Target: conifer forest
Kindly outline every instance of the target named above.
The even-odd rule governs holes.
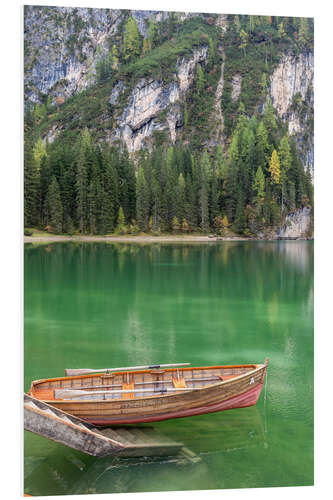
[[[309,160],[313,139],[313,89],[311,83],[290,96],[283,112],[278,104],[275,77],[281,66],[295,60],[302,71],[301,63],[313,53],[313,23],[312,19],[262,16],[223,16],[203,14],[182,17],[173,13],[143,19],[131,11],[120,11],[117,28],[108,33],[107,45],[88,52],[85,34],[88,25],[94,21],[94,9],[83,16],[77,8],[66,15],[51,7],[25,7],[25,75],[32,75],[33,68],[41,67],[42,47],[37,50],[36,39],[31,34],[33,28],[43,42],[50,36],[45,30],[29,24],[33,11],[61,28],[66,23],[71,35],[66,38],[68,57],[85,70],[85,85],[81,88],[70,89],[66,76],[41,89],[27,79],[25,91],[24,138],[24,223],[26,234],[34,228],[61,234],[83,234],[96,235],[149,233],[154,235],[172,233],[232,234],[253,237],[275,231],[284,224],[287,216],[305,207],[313,211],[313,166]],[[142,87],[148,85],[151,98],[141,116],[133,115],[139,124],[132,126],[127,117],[140,112]]]

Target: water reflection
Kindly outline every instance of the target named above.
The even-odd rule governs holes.
[[[179,428],[177,432],[167,423],[157,425],[158,431],[176,440],[182,440],[186,446],[191,446],[191,460],[184,455],[165,457],[122,458],[116,457],[94,458],[52,442],[51,450],[43,456],[30,456],[25,463],[25,490],[31,494],[78,494],[116,492],[153,491],[152,487],[147,485],[146,474],[153,474],[156,491],[174,488],[175,483],[183,481],[186,474],[186,484],[198,484],[198,477],[208,488],[213,487],[212,472],[208,466],[211,460],[223,461],[227,455],[251,448],[253,453],[267,444],[261,414],[255,406],[241,411],[236,410],[217,414],[214,421],[208,416],[191,418],[190,427],[183,419],[179,420]],[[169,482],[172,477],[172,486]]]
[[[152,363],[189,362],[194,366],[233,363],[262,362],[270,356],[266,408],[262,395],[256,407],[156,424],[160,431],[185,444],[201,458],[200,463],[180,465],[157,462],[133,465],[90,458],[33,435],[26,435],[26,491],[35,494],[88,492],[91,486],[99,492],[168,490],[305,485],[313,482],[313,242],[280,241],[276,242],[227,242],[203,244],[105,244],[59,243],[41,247],[25,246],[25,391],[29,388],[31,380],[62,375],[65,367],[90,367],[127,366]],[[267,431],[263,433],[260,413]]]

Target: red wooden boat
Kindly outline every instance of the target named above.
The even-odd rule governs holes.
[[[185,363],[177,365],[156,365],[148,367],[138,367],[122,369],[108,369],[95,371],[87,369],[67,370],[70,376],[33,381],[29,391],[30,395],[64,411],[96,425],[104,426],[109,425],[160,421],[255,405],[261,392],[268,365],[268,359],[262,364],[253,364],[201,367],[184,367]]]

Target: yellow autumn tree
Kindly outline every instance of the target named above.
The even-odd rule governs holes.
[[[272,184],[279,184],[280,180],[280,163],[277,152],[274,148],[271,158],[269,162],[269,171],[271,176],[271,180]]]

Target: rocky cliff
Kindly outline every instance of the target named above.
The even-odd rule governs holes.
[[[40,102],[45,95],[49,95],[54,99],[58,96],[70,97],[79,91],[92,85],[96,80],[96,63],[105,57],[112,43],[120,44],[124,21],[129,14],[136,22],[141,36],[147,39],[147,32],[150,20],[158,24],[169,16],[169,12],[124,10],[86,8],[25,6],[24,27],[25,59],[25,98],[33,102]],[[199,14],[177,13],[177,22],[181,23],[186,19]]]
[[[116,129],[111,139],[121,139],[126,145],[128,152],[134,152],[139,150],[147,143],[147,139],[152,136],[154,132],[167,129],[172,143],[176,142],[177,129],[183,126],[182,102],[194,78],[194,71],[198,63],[205,63],[209,47],[205,46],[194,51],[192,56],[188,59],[183,58],[178,61],[175,81],[166,84],[161,80],[153,80],[141,79],[135,86],[127,99],[127,104],[123,111],[116,120]],[[125,92],[126,86],[122,84],[121,89],[118,82],[112,90],[109,102],[116,105],[121,92]],[[166,114],[163,120],[161,114],[166,110]]]
[[[104,60],[113,44],[121,51],[124,24],[129,15],[135,20],[142,40],[147,39],[150,21],[160,26],[167,21],[171,13],[150,11],[129,11],[105,9],[39,7],[25,6],[25,101],[42,102],[49,96],[54,104],[59,96],[66,100],[84,89],[89,89],[96,84],[96,69],[98,62]],[[109,105],[96,119],[102,132],[101,139],[111,143],[118,143],[132,153],[152,144],[156,133],[163,132],[171,145],[180,138],[186,142],[188,138],[184,132],[185,118],[184,113],[186,102],[193,102],[192,88],[196,81],[196,69],[199,64],[205,69],[209,58],[209,44],[207,38],[184,56],[179,56],[172,75],[165,78],[163,74],[156,77],[141,75],[137,78],[118,78],[105,98]],[[296,56],[288,52],[282,54],[270,77],[269,90],[273,105],[281,119],[288,123],[289,134],[295,136],[304,164],[313,173],[313,78],[314,64],[312,51],[305,51]],[[223,102],[225,88],[230,88],[230,103],[236,109],[243,96],[244,89],[250,84],[239,69],[225,75],[225,48],[224,37],[228,29],[228,16],[222,15],[209,16],[201,14],[176,13],[173,20],[176,34],[189,19],[200,18],[209,26],[215,26],[217,39],[215,65],[208,73],[219,76],[206,89],[207,98],[213,93],[214,98],[206,108],[210,110],[206,118],[210,125],[209,138],[203,137],[203,144],[213,149],[220,143],[225,147],[227,139],[224,128]],[[51,143],[68,124],[60,121],[50,123],[44,134]],[[78,109],[70,119],[71,127],[82,110]],[[259,92],[257,96],[259,109],[264,99]]]
[[[62,7],[44,7],[26,6],[24,22],[25,62],[25,98],[34,102],[39,102],[44,94],[49,95],[53,98],[60,96],[68,97],[85,88],[93,83],[96,65],[96,61],[108,51],[108,38],[116,33],[121,21],[121,11],[106,9],[97,9]]]
[[[313,236],[310,234],[311,228],[311,209],[307,207],[303,207],[302,209],[297,210],[293,213],[287,216],[284,224],[277,233],[277,238],[297,238]]]
[[[314,81],[314,61],[313,52],[308,52],[295,56],[287,54],[282,57],[281,61],[273,73],[270,80],[270,94],[273,105],[279,116],[281,118],[288,123],[289,134],[296,136],[299,148],[302,152],[304,164],[309,168],[313,176],[314,162],[313,127]]]

